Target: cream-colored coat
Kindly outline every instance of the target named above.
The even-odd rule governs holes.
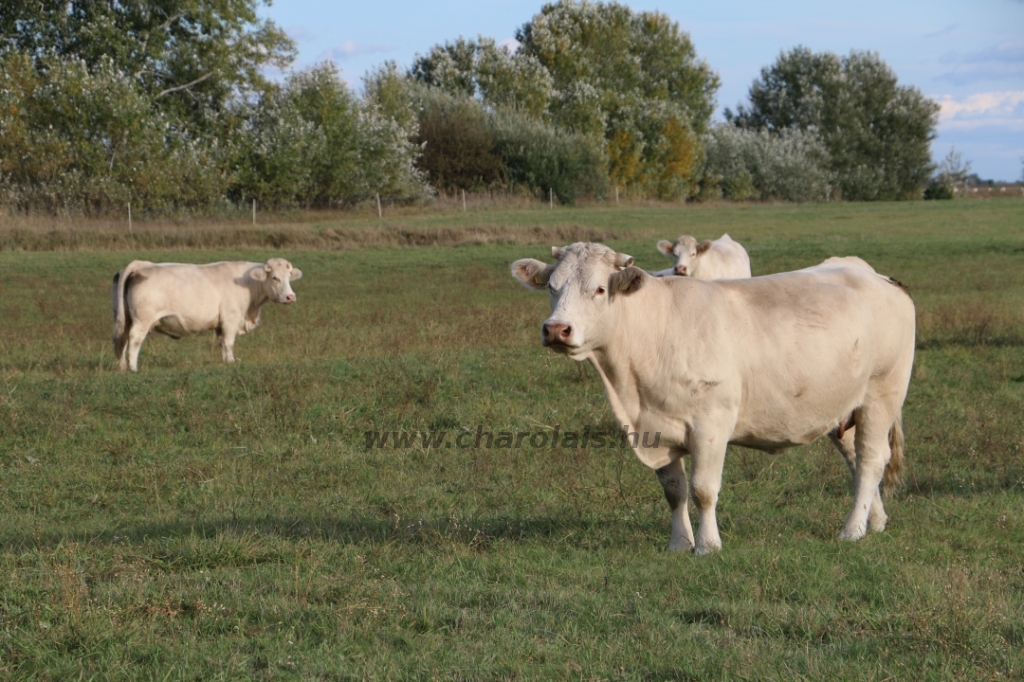
[[[719,239],[712,241],[705,241],[698,243],[694,237],[685,235],[678,237],[674,243],[663,239],[656,244],[659,252],[675,261],[675,267],[652,273],[656,277],[675,276],[686,276],[708,281],[717,279],[744,278],[752,277],[749,257],[742,245],[735,241],[727,234],[723,234]]]
[[[114,325],[113,344],[121,369],[137,371],[139,350],[151,329],[175,338],[210,330],[216,330],[224,362],[234,362],[233,348],[236,336],[249,332],[259,324],[261,306],[268,301],[289,304],[297,300],[289,282],[301,278],[302,273],[283,258],[272,258],[267,263],[241,262],[220,262],[203,265],[134,261],[114,276],[112,291]]]
[[[808,443],[828,433],[849,463],[856,487],[854,506],[839,537],[854,540],[863,536],[868,526],[880,531],[887,521],[879,494],[879,481],[893,482],[902,465],[901,407],[907,392],[915,345],[915,309],[909,296],[897,282],[877,274],[860,258],[832,259],[809,269],[749,279],[702,281],[687,277],[658,279],[631,265],[633,259],[599,244],[578,244],[552,250],[558,261],[554,266],[526,258],[513,264],[513,275],[527,287],[550,289],[552,313],[542,327],[542,343],[579,360],[590,360],[602,378],[613,413],[623,428],[638,435],[630,441],[638,458],[658,473],[673,512],[672,548],[706,552],[721,547],[715,515],[727,443],[772,451]],[[697,506],[700,523],[695,540],[687,513],[688,491]],[[689,453],[692,467],[689,492],[681,459]]]

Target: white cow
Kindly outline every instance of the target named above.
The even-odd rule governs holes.
[[[827,433],[848,462],[856,487],[853,506],[839,538],[859,540],[868,529],[882,531],[887,521],[878,486],[884,477],[887,491],[898,481],[903,461],[901,410],[908,388],[915,347],[915,308],[909,295],[896,281],[876,273],[859,258],[831,259],[815,267],[757,278],[703,281],[688,277],[656,278],[631,265],[634,259],[600,244],[579,243],[552,249],[555,265],[527,258],[512,264],[512,275],[528,288],[550,291],[551,314],[541,327],[541,343],[576,360],[590,360],[602,379],[612,410],[640,460],[656,471],[674,516],[670,549],[705,553],[722,547],[715,516],[727,443],[773,452],[812,441]],[[700,518],[695,540],[687,511],[691,494]],[[689,490],[681,457],[689,453],[692,467]]]
[[[661,240],[656,244],[659,251],[677,262],[673,268],[651,273],[655,276],[689,276],[697,279],[708,280],[752,277],[749,257],[743,246],[736,242],[726,233],[715,241],[706,240],[698,243],[694,237],[685,235],[678,237],[676,241]]]
[[[302,273],[283,258],[272,258],[265,263],[245,262],[219,262],[204,265],[134,261],[114,276],[112,289],[114,325],[113,344],[121,369],[137,371],[139,350],[148,333],[154,330],[175,338],[212,329],[216,331],[224,362],[234,363],[233,349],[236,336],[250,331],[258,325],[262,305],[268,301],[289,304],[297,300],[289,282],[302,278]]]

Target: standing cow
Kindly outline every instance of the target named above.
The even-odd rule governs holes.
[[[674,516],[670,549],[704,553],[721,548],[715,513],[728,443],[771,452],[812,441],[827,433],[846,459],[853,475],[856,498],[839,538],[857,541],[868,529],[882,531],[887,521],[878,486],[883,479],[887,490],[899,479],[903,458],[901,411],[908,387],[915,348],[915,309],[910,297],[896,281],[876,273],[861,259],[832,259],[812,268],[757,278],[703,281],[687,277],[656,278],[633,266],[633,258],[599,244],[581,243],[553,248],[554,265],[527,258],[512,263],[512,275],[528,288],[549,291],[552,315],[541,325],[541,343],[576,360],[590,360],[602,379],[612,410],[640,461],[656,471]],[[700,517],[695,539],[687,511],[691,495]],[[689,488],[681,457],[692,457]]]
[[[749,257],[742,245],[735,241],[726,233],[715,241],[706,240],[698,243],[694,237],[686,235],[678,237],[675,242],[660,240],[657,244],[658,251],[677,262],[673,268],[651,273],[655,276],[687,276],[703,280],[708,280],[752,277]]]
[[[121,369],[137,371],[139,350],[148,333],[154,330],[175,338],[212,329],[216,331],[224,362],[234,363],[233,349],[236,336],[250,331],[258,325],[262,306],[268,301],[290,304],[297,300],[289,282],[302,278],[302,273],[283,258],[272,258],[265,263],[243,262],[221,262],[203,265],[134,261],[114,276],[112,289],[114,326],[113,345]]]

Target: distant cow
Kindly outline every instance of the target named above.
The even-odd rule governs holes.
[[[674,516],[670,549],[705,553],[722,547],[715,516],[727,444],[732,443],[769,452],[811,442],[827,433],[850,466],[856,490],[853,506],[839,538],[857,541],[868,529],[883,531],[887,520],[878,488],[883,477],[887,491],[898,479],[903,463],[902,406],[907,392],[915,349],[915,308],[908,294],[896,281],[876,273],[860,258],[834,258],[812,268],[749,279],[702,281],[687,277],[656,278],[632,265],[633,258],[599,244],[579,243],[552,249],[555,265],[527,258],[512,264],[512,275],[528,288],[549,291],[552,312],[541,328],[541,343],[576,360],[590,360],[602,379],[613,412],[640,461],[656,471]],[[699,513],[699,527],[695,540],[687,511],[690,495]],[[692,467],[689,490],[681,457],[689,453]]]
[[[685,235],[677,238],[675,242],[660,240],[656,245],[660,252],[676,261],[675,267],[650,274],[657,276],[687,276],[703,280],[709,280],[751,277],[750,259],[744,248],[726,233],[720,238],[714,241],[706,240],[698,243],[694,237]]]
[[[122,370],[137,371],[140,348],[149,331],[154,330],[175,338],[212,329],[216,331],[224,362],[234,363],[233,349],[236,336],[250,331],[258,325],[262,305],[268,301],[289,304],[297,300],[289,282],[302,278],[302,273],[283,258],[272,258],[265,263],[243,262],[220,262],[203,265],[134,261],[113,277],[114,350]]]

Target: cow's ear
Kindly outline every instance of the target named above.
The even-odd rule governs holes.
[[[634,261],[633,257],[627,254],[619,253],[615,253],[615,263],[616,267],[623,268],[628,267],[632,265]]]
[[[697,245],[697,253],[698,255],[702,254],[711,248],[713,242],[709,240],[704,240]]]
[[[257,266],[252,268],[251,268],[248,274],[253,280],[260,281],[265,281],[267,276],[267,270],[262,266]]]
[[[511,264],[511,275],[524,286],[530,289],[539,290],[545,289],[551,274],[556,266],[553,264],[547,264],[535,259],[520,259]]]
[[[292,268],[290,272],[290,280],[294,281],[302,278],[303,274],[301,270],[296,268]]]
[[[609,281],[609,289],[613,297],[620,294],[628,295],[634,293],[644,286],[646,279],[651,276],[641,269],[633,266],[624,269],[611,275]]]
[[[673,244],[667,240],[660,240],[657,244],[657,249],[662,253],[667,256],[672,257],[674,256],[673,249]]]

